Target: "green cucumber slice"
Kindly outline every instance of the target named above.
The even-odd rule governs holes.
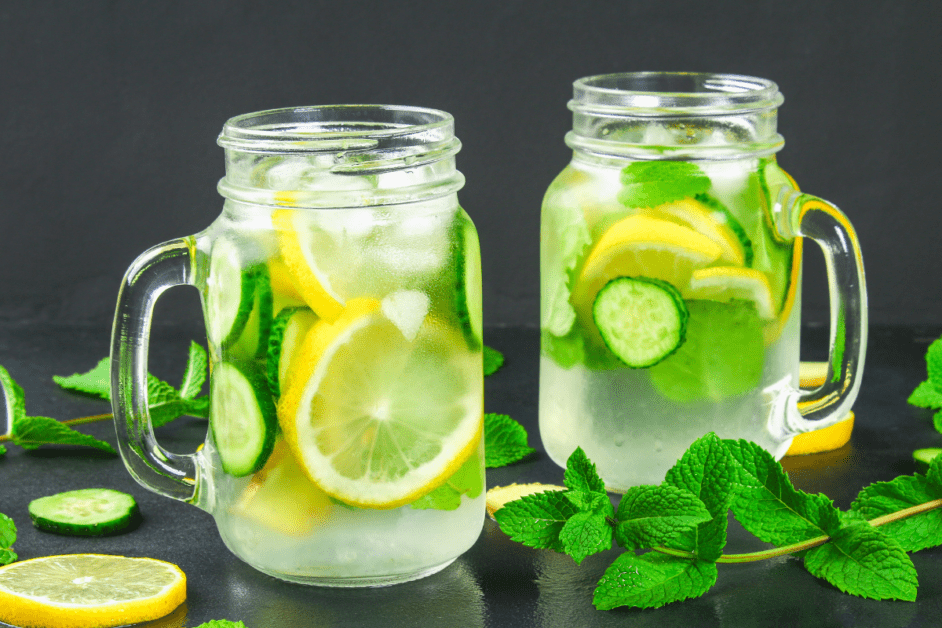
[[[206,305],[208,329],[212,341],[222,346],[230,345],[239,338],[252,312],[255,292],[255,274],[248,272],[243,272],[240,254],[235,244],[224,238],[215,242],[210,255],[210,266],[207,281],[207,290]]]
[[[276,410],[266,383],[230,362],[221,362],[213,371],[211,391],[210,424],[213,442],[220,458],[223,470],[232,476],[239,477],[254,473],[263,467],[273,449],[277,427]]]
[[[933,459],[942,452],[942,448],[922,448],[914,451],[912,455],[916,466],[916,470],[921,473],[926,473]]]
[[[483,344],[482,291],[482,282],[479,239],[474,225],[464,212],[459,210],[457,234],[458,242],[456,258],[456,281],[455,306],[460,325],[469,347],[473,350],[479,350]]]
[[[34,526],[41,530],[65,535],[98,536],[115,533],[127,528],[139,518],[139,510],[136,502],[131,495],[111,489],[92,488],[64,492],[36,499],[29,503],[28,510]]]
[[[744,251],[745,263],[745,267],[752,267],[754,257],[754,253],[752,243],[741,223],[724,204],[712,195],[705,193],[694,195],[694,199],[710,209],[710,211],[717,223],[722,224],[729,228],[739,241]]]
[[[598,292],[593,307],[593,314],[596,325],[607,347],[623,362],[631,368],[645,368],[655,365],[677,350],[684,343],[688,312],[680,293],[671,284],[661,280],[644,277],[619,277],[610,281]]]
[[[269,389],[274,399],[279,398],[290,367],[291,360],[296,353],[308,331],[318,321],[318,317],[309,307],[285,307],[273,321],[269,338],[267,360],[267,374]]]
[[[270,331],[273,320],[273,297],[269,272],[266,264],[259,264],[245,270],[244,275],[251,276],[253,295],[249,312],[240,334],[229,343],[224,343],[222,347],[235,357],[251,359],[266,357],[268,349]]]

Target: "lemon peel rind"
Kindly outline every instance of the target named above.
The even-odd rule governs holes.
[[[301,295],[310,308],[321,318],[330,321],[336,320],[344,311],[344,301],[329,289],[311,268],[312,260],[308,260],[300,243],[296,226],[294,222],[296,210],[276,210],[272,215],[272,222],[277,233],[282,259],[287,269],[296,293]]]
[[[186,599],[186,576],[178,566],[168,562],[150,558],[132,558],[114,555],[94,554],[74,554],[41,557],[13,563],[0,569],[0,574],[28,568],[40,562],[47,562],[72,556],[104,558],[115,560],[157,563],[180,576],[155,594],[142,599],[92,605],[55,603],[28,597],[0,585],[0,621],[25,628],[105,628],[136,624],[165,617],[181,605]]]

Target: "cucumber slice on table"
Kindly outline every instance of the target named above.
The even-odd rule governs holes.
[[[272,324],[268,345],[267,370],[268,385],[273,397],[277,399],[280,395],[290,367],[291,360],[297,351],[307,333],[319,319],[309,307],[287,307],[280,312]]]
[[[93,488],[70,491],[35,499],[29,503],[28,510],[34,526],[41,530],[65,535],[96,536],[114,533],[129,527],[139,516],[139,510],[135,500],[131,495],[114,490]]]
[[[210,422],[213,441],[225,472],[233,476],[240,477],[254,473],[263,467],[273,448],[277,425],[276,411],[266,382],[259,380],[232,363],[222,362],[214,369],[211,394],[211,413]]]
[[[631,368],[645,368],[656,364],[677,350],[684,341],[688,312],[680,293],[670,284],[662,280],[643,277],[618,277],[608,282],[597,294],[593,307],[594,321],[607,347],[623,362]]]

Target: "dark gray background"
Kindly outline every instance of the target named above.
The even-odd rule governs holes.
[[[571,156],[562,139],[572,120],[566,105],[574,78],[591,74],[635,70],[717,71],[756,75],[776,80],[786,97],[779,124],[787,142],[779,162],[808,190],[842,207],[858,229],[868,274],[872,323],[938,323],[942,318],[938,161],[942,47],[938,2],[725,1],[503,2],[165,2],[83,0],[79,2],[7,2],[0,11],[0,317],[99,321],[111,318],[120,277],[136,255],[154,243],[203,230],[222,208],[214,186],[223,172],[223,154],[214,140],[228,116],[266,108],[346,102],[412,104],[451,111],[464,146],[457,163],[468,179],[460,198],[480,230],[484,270],[485,321],[489,326],[538,324],[538,224],[542,193]],[[805,320],[827,320],[827,294],[819,252],[806,263]],[[195,294],[171,297],[181,315],[197,317]]]

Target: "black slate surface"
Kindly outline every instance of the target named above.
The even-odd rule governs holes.
[[[208,513],[154,494],[134,483],[117,456],[71,448],[44,448],[30,453],[10,446],[7,455],[0,458],[0,511],[14,518],[20,534],[14,549],[24,559],[51,554],[93,552],[153,557],[177,563],[188,575],[188,601],[172,615],[148,626],[193,627],[211,619],[243,620],[249,628],[360,626],[562,627],[625,626],[872,626],[884,628],[939,625],[942,620],[942,549],[923,551],[912,556],[921,582],[917,602],[872,601],[848,596],[808,574],[794,557],[742,565],[720,565],[719,581],[705,597],[651,610],[596,611],[591,605],[592,588],[617,551],[591,557],[578,567],[567,556],[527,548],[511,541],[488,519],[477,543],[448,569],[423,580],[381,589],[335,590],[288,584],[259,573],[227,552]],[[784,461],[796,486],[807,491],[823,491],[844,509],[864,485],[914,471],[910,456],[915,447],[942,446],[942,436],[932,430],[929,412],[906,405],[906,397],[925,376],[924,351],[942,329],[874,328],[871,332],[863,387],[855,408],[857,419],[851,443],[838,451]],[[0,321],[0,362],[25,389],[27,413],[65,419],[109,411],[106,403],[61,391],[50,377],[90,369],[109,349],[108,328]],[[509,414],[526,426],[539,453],[516,465],[487,471],[487,486],[538,481],[561,484],[562,472],[542,451],[537,428],[538,331],[524,328],[488,328],[485,342],[504,353],[506,365],[486,380],[486,411]],[[130,492],[139,501],[144,519],[134,532],[105,538],[75,538],[38,532],[30,525],[26,507],[31,499],[56,492],[96,485]],[[155,328],[150,371],[173,382],[181,378],[188,340],[204,338],[201,328],[180,325]],[[171,451],[191,452],[205,436],[205,421],[185,418],[157,430],[159,441]],[[823,329],[804,330],[803,359],[823,359],[826,339]],[[750,551],[756,543],[732,523],[728,551]],[[107,422],[82,426],[81,430],[114,443],[112,426]]]

